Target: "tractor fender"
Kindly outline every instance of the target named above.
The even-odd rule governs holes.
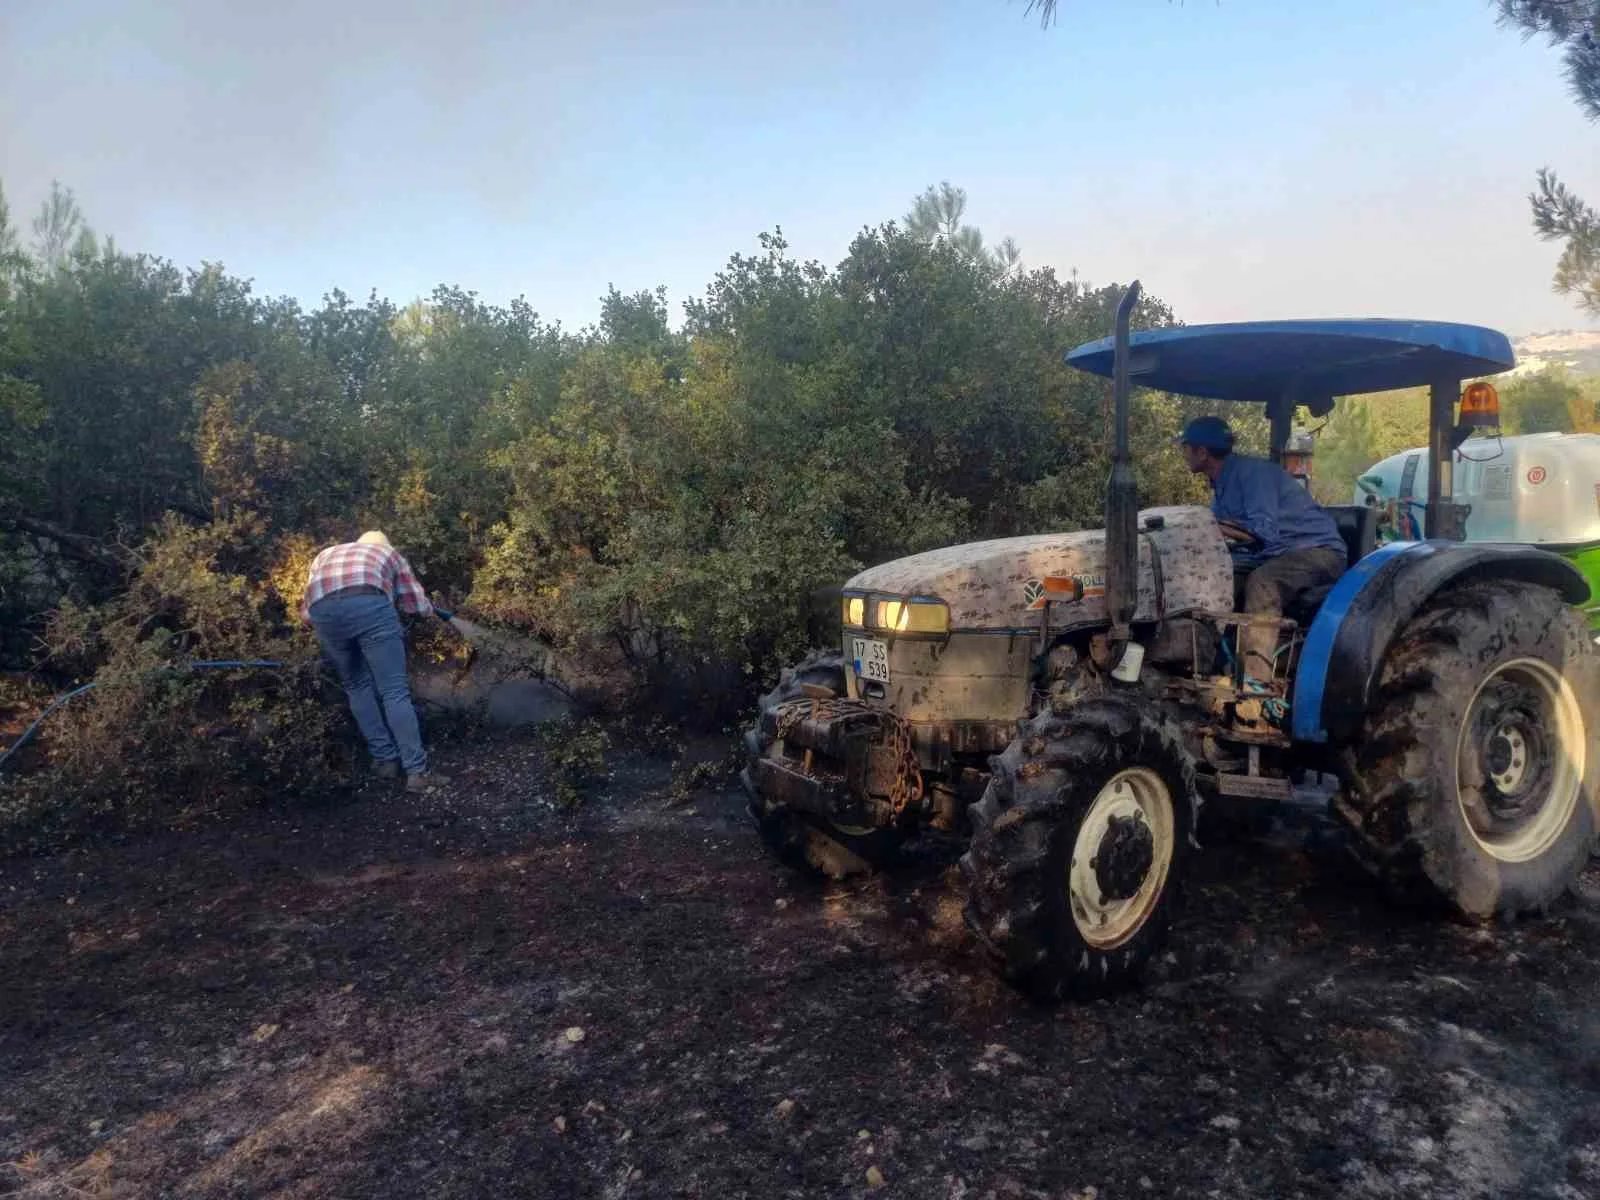
[[[1590,587],[1576,566],[1558,555],[1529,545],[1437,541],[1390,543],[1362,559],[1339,579],[1316,615],[1304,641],[1294,686],[1290,728],[1296,741],[1340,744],[1357,735],[1376,692],[1382,663],[1396,634],[1434,595],[1451,585],[1484,578],[1512,580],[1554,589],[1568,604],[1581,605],[1590,599]]]

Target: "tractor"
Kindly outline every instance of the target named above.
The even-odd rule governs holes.
[[[910,837],[930,832],[961,844],[967,922],[1006,979],[1043,1000],[1100,995],[1134,983],[1167,937],[1203,812],[1272,813],[1308,771],[1334,775],[1333,813],[1357,856],[1393,895],[1481,921],[1547,909],[1577,881],[1596,842],[1600,659],[1579,612],[1591,589],[1570,560],[1532,546],[1463,542],[1466,509],[1452,498],[1452,462],[1485,411],[1483,379],[1515,365],[1507,338],[1472,325],[1367,319],[1203,325],[1129,333],[1137,282],[1121,298],[1112,335],[1068,352],[1068,365],[1113,379],[1114,433],[1103,530],[997,539],[921,553],[862,571],[840,588],[842,646],[786,669],[745,736],[744,786],[755,825],[778,856],[835,875],[885,866]],[[1348,569],[1335,584],[1304,595],[1280,619],[1237,612],[1229,546],[1208,507],[1139,508],[1127,432],[1133,383],[1177,394],[1265,406],[1274,460],[1281,459],[1298,408],[1325,416],[1338,398],[1426,385],[1431,393],[1424,537],[1375,546],[1376,513],[1364,504],[1329,508],[1348,547]],[[1267,697],[1245,687],[1237,647],[1240,628],[1267,620],[1276,629],[1277,651]]]

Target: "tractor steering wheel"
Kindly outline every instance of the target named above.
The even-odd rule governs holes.
[[[1240,543],[1245,548],[1260,546],[1260,539],[1241,527],[1226,522],[1218,521],[1219,529],[1226,540],[1233,543]]]

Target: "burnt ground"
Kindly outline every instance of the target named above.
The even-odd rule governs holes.
[[[627,757],[601,795],[574,813],[555,808],[533,740],[453,752],[463,773],[444,796],[414,800],[375,790],[190,831],[0,863],[0,1153],[0,1194],[660,1197],[1139,1197],[1143,1196],[1588,1197],[1600,1196],[1600,871],[1590,869],[1580,898],[1542,921],[1487,932],[1391,911],[1330,852],[1293,836],[1201,854],[1173,951],[1144,990],[1110,1001],[1051,1010],[1033,1006],[991,979],[962,928],[948,861],[930,853],[889,877],[847,884],[814,883],[768,861],[731,795],[665,803],[666,764]]]

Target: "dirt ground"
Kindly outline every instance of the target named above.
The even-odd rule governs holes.
[[[847,884],[814,883],[768,861],[731,794],[667,805],[665,763],[624,755],[603,794],[574,813],[557,810],[533,740],[455,751],[458,780],[443,796],[413,799],[378,790],[241,818],[227,825],[0,863],[0,1191],[1,1195],[722,1197],[1355,1197],[1600,1197],[1600,871],[1590,870],[1579,898],[1544,920],[1489,932],[1391,912],[1324,842],[1291,828],[1262,846],[1213,848],[1201,856],[1174,947],[1145,989],[1112,1001],[1052,1010],[1033,1006],[991,979],[963,930],[950,860],[930,851],[890,877]]]

